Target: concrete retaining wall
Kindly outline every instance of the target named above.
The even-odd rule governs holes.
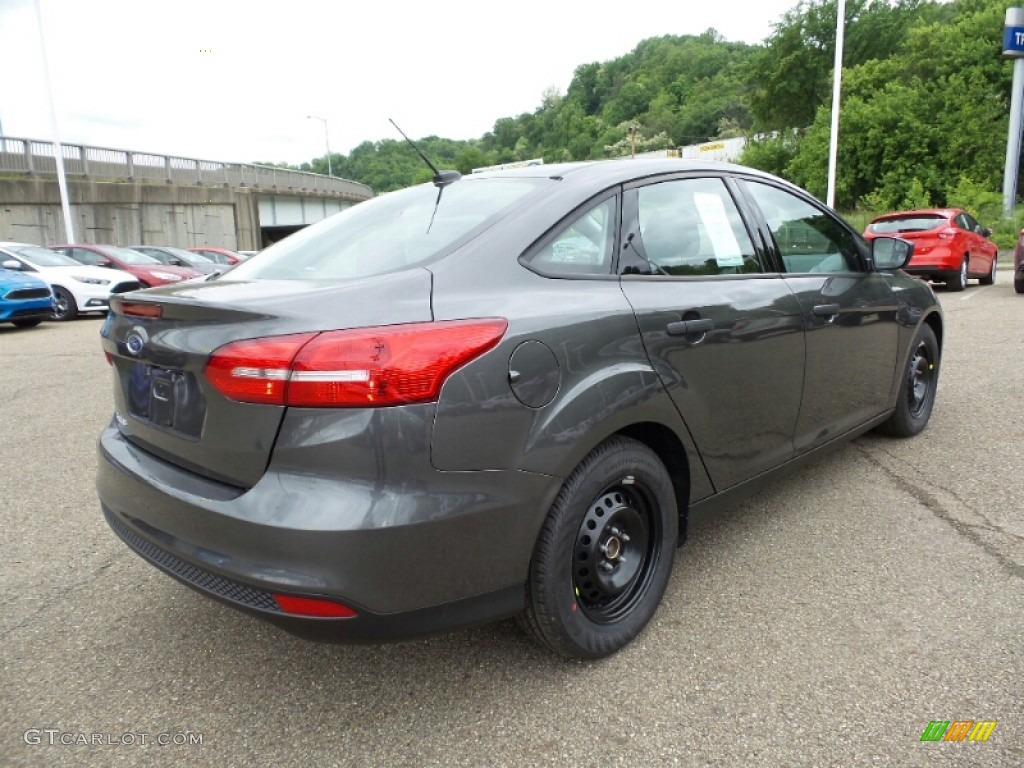
[[[256,192],[250,189],[127,182],[69,181],[68,187],[76,239],[80,242],[119,244],[155,244],[188,247],[207,245],[243,250],[256,250],[262,247]],[[47,245],[66,241],[57,180],[31,179],[0,179],[0,239]]]

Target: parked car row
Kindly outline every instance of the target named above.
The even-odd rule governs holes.
[[[111,296],[139,289],[181,282],[228,269],[248,257],[223,248],[204,247],[185,250],[173,247],[141,245],[126,247],[101,244],[64,244],[45,247],[20,242],[0,242],[0,322],[11,322],[21,327],[31,327],[46,319],[65,321],[86,313],[106,313]]]

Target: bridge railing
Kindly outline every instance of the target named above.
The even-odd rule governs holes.
[[[70,177],[208,185],[247,186],[272,190],[308,191],[361,201],[373,196],[373,190],[366,185],[340,178],[307,172],[254,164],[240,164],[73,144],[61,144],[65,174]],[[56,161],[53,142],[28,138],[0,136],[0,174],[24,174],[31,177],[56,175]]]

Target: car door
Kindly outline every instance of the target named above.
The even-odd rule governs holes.
[[[801,407],[795,435],[795,448],[798,453],[814,448],[876,417],[887,409],[894,382],[898,344],[897,298],[885,276],[870,269],[869,250],[863,239],[836,216],[810,197],[767,181],[748,179],[739,184],[762,215],[768,238],[784,269],[784,281],[799,301],[806,333],[806,369]]]
[[[624,195],[623,224],[625,246],[619,261],[620,284],[635,313],[648,356],[687,425],[716,489],[720,491],[780,464],[793,456],[793,434],[798,416],[804,371],[804,341],[800,305],[779,274],[765,260],[767,253],[756,247],[724,176],[704,175],[649,181],[627,188]]]
[[[983,229],[979,222],[966,212],[961,212],[953,219],[957,228],[964,231],[963,235],[969,244],[969,271],[971,275],[988,275],[991,269],[992,261],[997,256],[997,247],[982,233]]]

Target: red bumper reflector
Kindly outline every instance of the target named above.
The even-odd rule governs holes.
[[[342,604],[327,600],[280,594],[272,594],[273,598],[283,612],[293,615],[313,617],[336,618],[351,618],[357,616],[356,611]]]
[[[160,304],[137,302],[121,302],[121,310],[124,315],[131,316],[153,318],[161,318],[163,306]]]

